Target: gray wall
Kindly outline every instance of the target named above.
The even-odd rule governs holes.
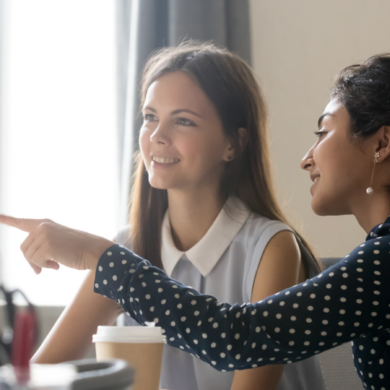
[[[388,20],[390,13],[390,2],[383,0],[316,0],[279,0],[275,1],[263,0],[251,0],[251,20],[254,70],[259,78],[269,104],[271,124],[270,135],[273,165],[279,197],[293,224],[298,227],[322,257],[344,256],[365,239],[365,234],[352,216],[334,217],[317,217],[310,208],[311,197],[309,189],[312,184],[307,173],[300,170],[299,163],[304,154],[315,141],[313,133],[317,128],[317,121],[328,101],[328,97],[333,78],[340,69],[357,61],[363,60],[371,55],[390,51],[390,24]]]

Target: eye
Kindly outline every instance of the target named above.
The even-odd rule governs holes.
[[[180,118],[182,117],[178,118],[177,117],[176,124],[183,126],[196,126],[196,124],[192,121],[186,118]]]
[[[327,132],[323,131],[319,131],[314,133],[319,139],[322,139],[325,134],[327,134]]]
[[[145,114],[144,117],[144,121],[148,122],[153,121],[159,120],[158,119],[155,115],[151,114]]]

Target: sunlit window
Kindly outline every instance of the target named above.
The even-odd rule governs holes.
[[[3,121],[1,149],[1,212],[15,216],[27,218],[49,218],[66,225],[110,238],[114,237],[116,228],[117,180],[115,104],[115,2],[108,0],[9,0],[4,2],[3,71]],[[20,287],[35,304],[62,305],[68,303],[86,274],[61,267],[61,271],[46,270],[39,276],[35,275],[21,253],[19,247],[27,234],[14,229],[1,227],[0,243],[2,280],[8,287]]]

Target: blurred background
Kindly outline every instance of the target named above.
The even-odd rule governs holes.
[[[151,51],[159,47],[176,44],[184,38],[211,40],[236,52],[252,65],[269,104],[270,118],[269,132],[275,182],[279,199],[292,224],[302,232],[321,257],[344,256],[366,236],[352,217],[318,217],[311,211],[310,178],[299,167],[300,160],[315,140],[317,121],[327,103],[333,78],[341,68],[364,59],[371,55],[389,51],[390,25],[387,20],[390,13],[390,3],[385,0],[295,0],[248,0],[0,0],[0,212],[23,218],[49,218],[66,225],[110,238],[126,223],[127,198],[131,168],[131,155],[135,149],[139,119],[136,114],[138,101],[138,78],[144,62]],[[49,306],[64,306],[72,299],[84,275],[80,272],[64,269],[60,272],[48,270],[36,277],[18,249],[27,234],[0,225],[0,280],[9,286],[22,288],[34,304]]]

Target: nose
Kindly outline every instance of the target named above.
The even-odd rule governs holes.
[[[159,122],[158,126],[157,126],[152,134],[151,134],[150,138],[151,142],[153,142],[160,145],[169,145],[171,142],[168,129],[162,122]]]
[[[313,150],[315,145],[313,145],[302,159],[300,165],[301,169],[309,171],[314,167],[315,163],[314,164],[313,154]]]

